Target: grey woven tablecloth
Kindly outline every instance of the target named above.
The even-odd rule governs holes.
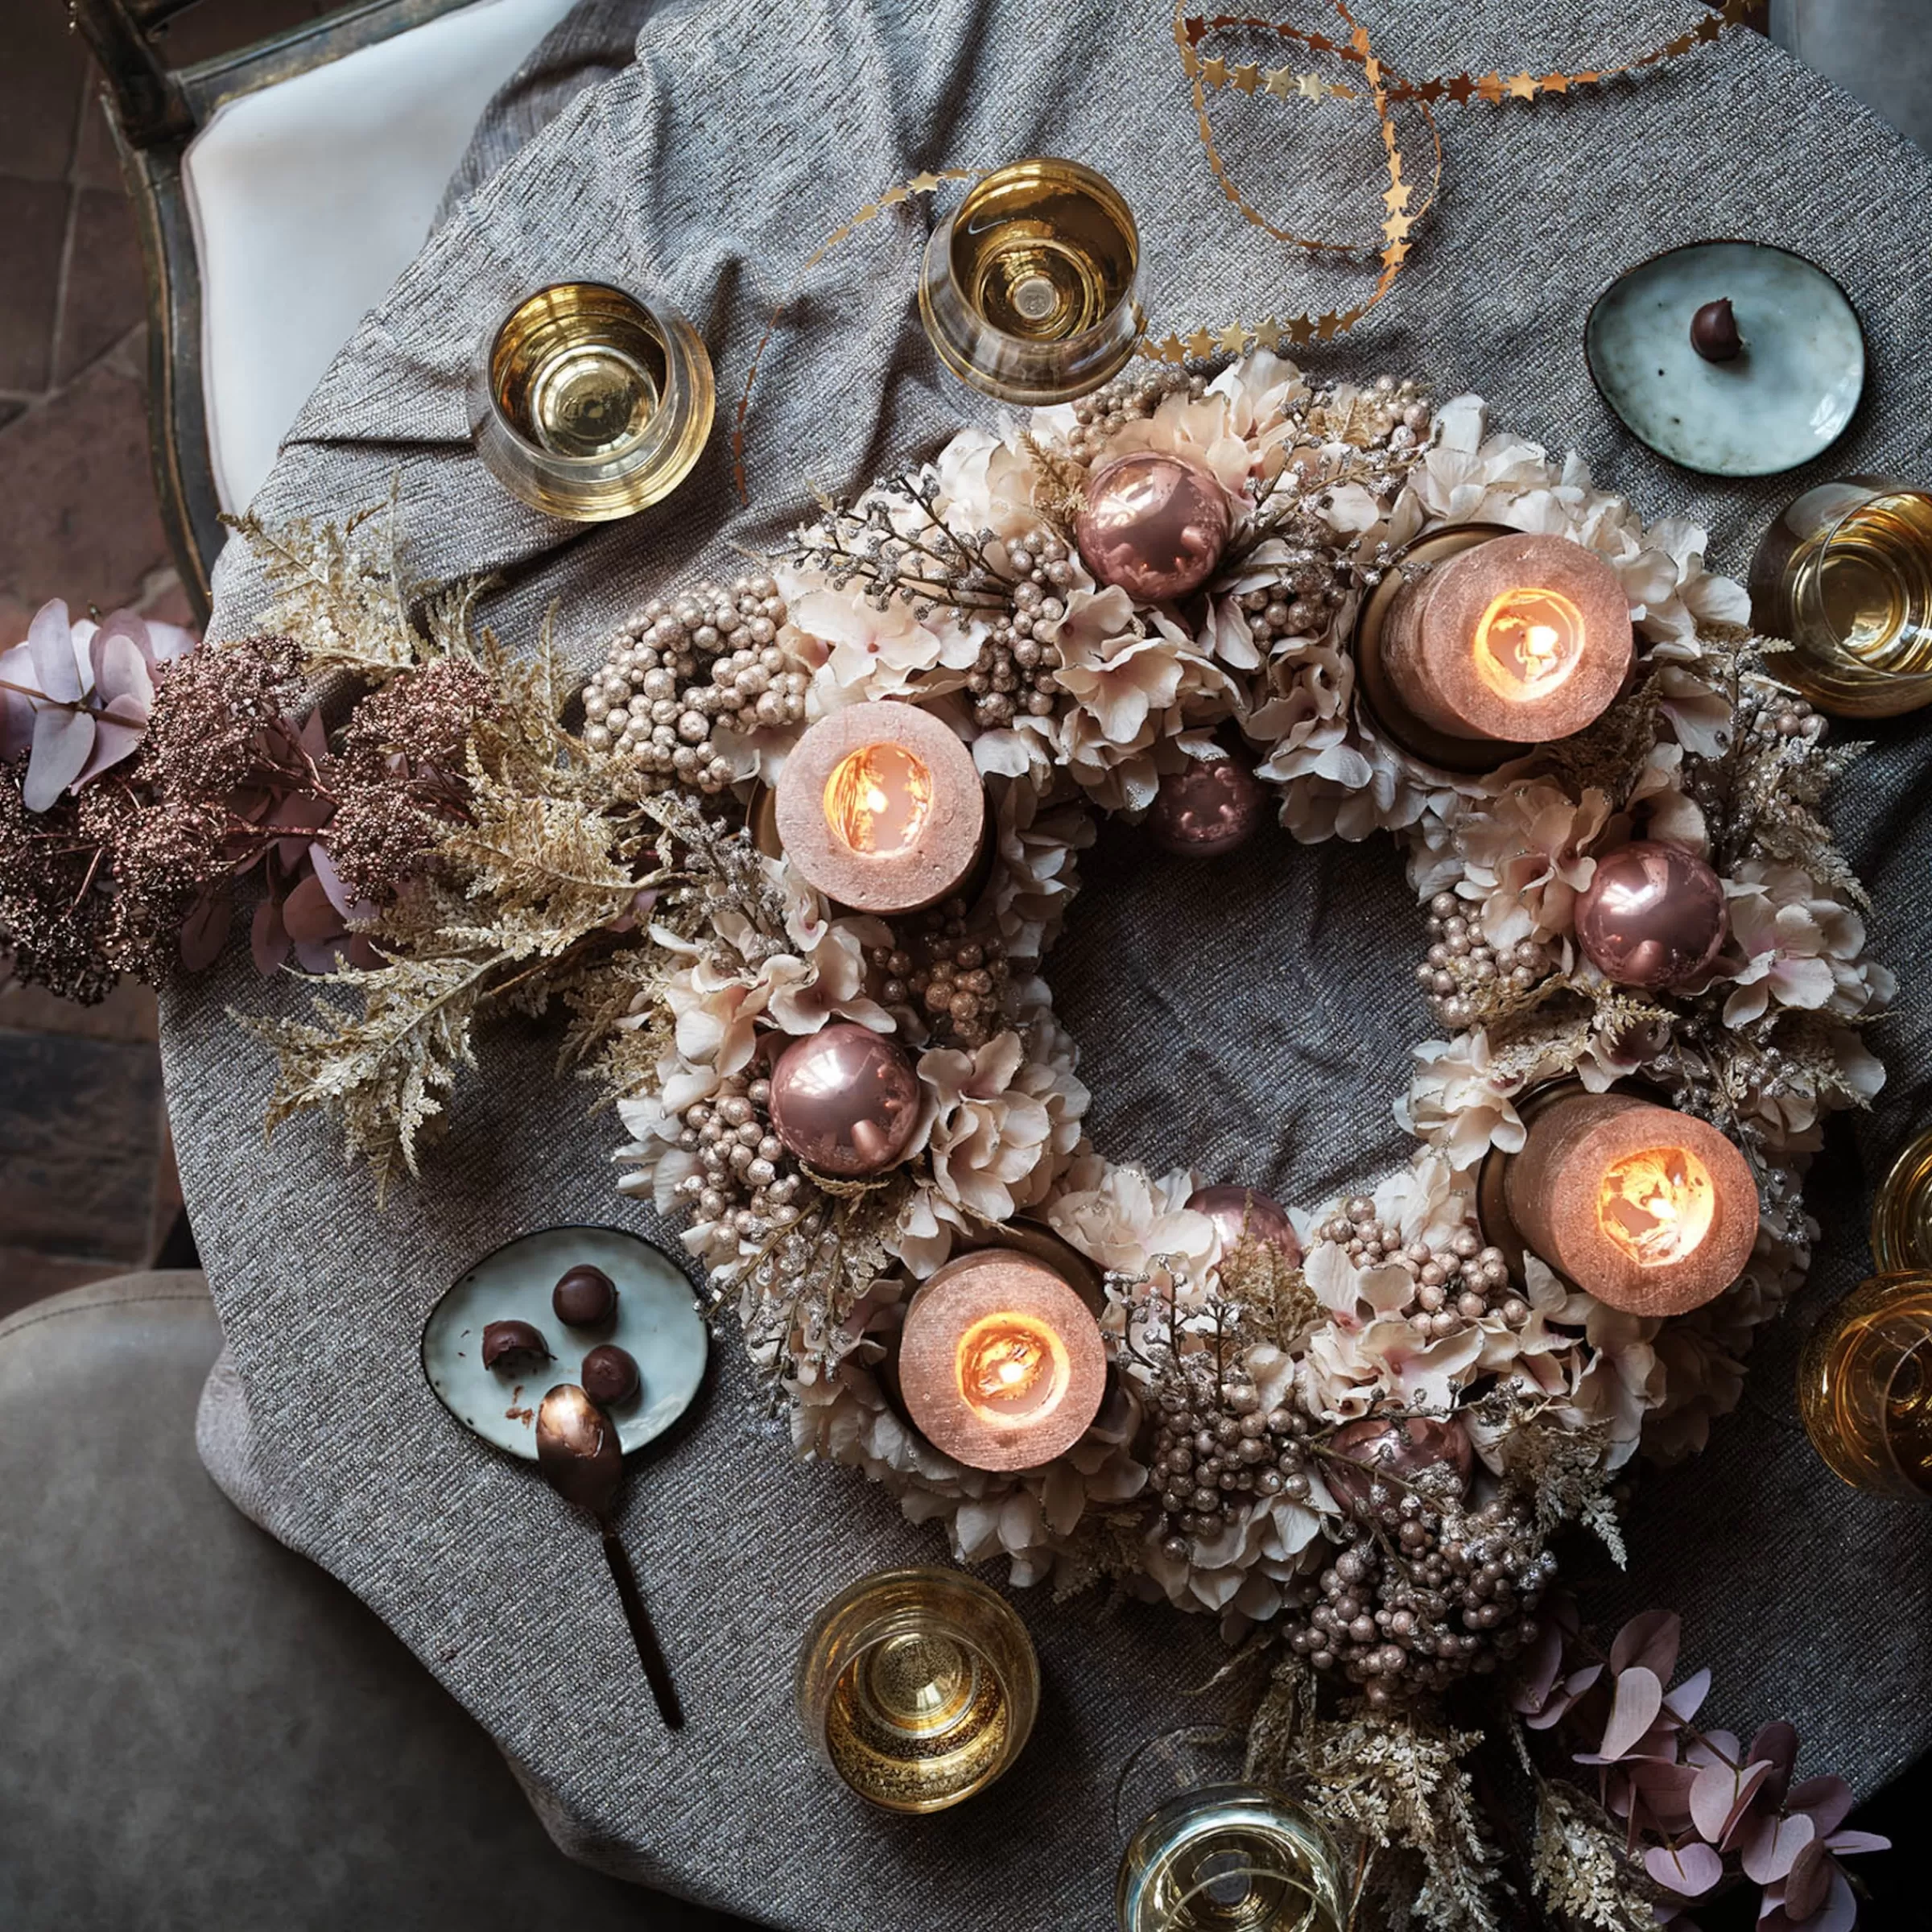
[[[1185,1692],[1219,1661],[1209,1629],[1162,1609],[1022,1597],[1046,1673],[1038,1734],[1009,1781],[958,1813],[906,1822],[868,1812],[809,1761],[788,1705],[795,1647],[812,1608],[864,1570],[940,1554],[858,1477],[796,1464],[748,1408],[731,1335],[699,1426],[640,1468],[621,1519],[686,1695],[690,1728],[669,1739],[654,1715],[592,1537],[535,1479],[463,1434],[423,1384],[416,1338],[433,1300],[474,1256],[537,1224],[604,1219],[664,1232],[611,1190],[614,1126],[553,1077],[554,1039],[540,1028],[497,1028],[422,1182],[379,1213],[324,1125],[298,1122],[266,1149],[258,1123],[271,1068],[223,1009],[297,1009],[301,988],[257,982],[245,958],[168,997],[163,1034],[184,1190],[230,1345],[206,1418],[213,1463],[274,1530],[365,1596],[502,1742],[569,1849],[609,1868],[786,1927],[901,1929],[1108,1923],[1116,1773],[1137,1743],[1203,1711]],[[737,507],[723,431],[674,498],[624,525],[573,530],[513,503],[480,470],[464,440],[462,371],[473,343],[516,293],[549,278],[593,276],[665,291],[704,332],[729,400],[772,303],[807,248],[849,212],[916,169],[1055,151],[1090,159],[1125,185],[1142,226],[1149,311],[1162,326],[1334,299],[1340,291],[1229,215],[1203,164],[1162,0],[947,0],[774,10],[750,0],[690,0],[647,17],[636,64],[579,96],[505,165],[485,139],[463,202],[324,379],[258,502],[266,516],[342,514],[400,489],[415,575],[502,572],[487,616],[510,638],[529,638],[551,599],[575,660],[633,603],[772,539],[799,514],[805,479],[842,491],[996,411],[936,370],[911,299],[926,213],[888,217],[811,277],[766,359],[752,430],[753,509]],[[1871,336],[1869,399],[1828,469],[1932,474],[1927,267],[1932,165],[1880,125],[1755,37],[1731,36],[1699,59],[1592,95],[1446,115],[1443,200],[1394,297],[1352,341],[1319,353],[1323,373],[1390,368],[1492,397],[1500,422],[1585,456],[1645,509],[1706,519],[1719,564],[1740,572],[1756,532],[1803,477],[1728,486],[1669,469],[1623,436],[1591,390],[1579,344],[1587,301],[1633,257],[1706,234],[1773,238],[1823,261],[1851,291]],[[1272,836],[1221,870],[1191,870],[1109,832],[1053,966],[1061,1009],[1084,1043],[1096,1138],[1112,1154],[1238,1175],[1304,1203],[1406,1153],[1389,1109],[1425,1020],[1409,981],[1418,919],[1387,843],[1306,850]],[[1797,1434],[1788,1391],[1803,1310],[1761,1348],[1747,1400],[1701,1459],[1643,1488],[1627,1583],[1581,1572],[1591,1608],[1668,1600],[1686,1612],[1687,1657],[1715,1667],[1720,1722],[1790,1715],[1813,1757],[1872,1786],[1926,1743],[1932,1518],[1839,1489]],[[1842,1291],[1864,1265],[1859,1228],[1872,1166],[1926,1108],[1932,818],[1922,732],[1905,724],[1840,788],[1836,822],[1884,910],[1876,935],[1905,988],[1878,1038],[1893,1073],[1881,1108],[1818,1176],[1827,1232],[1807,1304]],[[1501,0],[1430,8],[1389,0],[1368,23],[1407,71],[1589,64],[1663,39],[1695,15],[1689,0],[1579,10]],[[1228,152],[1272,211],[1294,220],[1342,164],[1367,184],[1373,133],[1335,113],[1223,97]],[[263,606],[262,584],[232,551],[217,575],[217,632],[242,632]],[[1331,220],[1337,233],[1371,229],[1379,204],[1366,184]]]

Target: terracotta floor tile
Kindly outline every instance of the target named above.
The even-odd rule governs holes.
[[[54,381],[63,382],[106,352],[145,319],[146,304],[142,262],[132,209],[118,185],[79,190],[76,200],[66,291],[54,361]]]
[[[0,174],[45,181],[64,180],[73,155],[80,79],[88,60],[83,44],[68,29],[65,7],[47,0],[7,0],[0,9]]]
[[[0,1245],[69,1257],[94,1257],[129,1267],[142,1262],[148,1252],[160,1137],[161,1086],[158,1053],[144,1045],[49,1035],[0,1032]]]
[[[156,999],[152,989],[130,980],[122,982],[102,1001],[89,1006],[58,997],[43,987],[0,983],[0,1031],[68,1035],[96,1039],[151,1043],[159,1038]],[[4,974],[5,958],[0,956],[0,977]]]
[[[71,192],[66,184],[0,177],[0,388],[29,392],[40,390],[48,382],[61,264]]]
[[[176,572],[170,568],[150,582],[138,609],[142,616],[192,629],[197,628],[195,610]]]
[[[0,433],[0,600],[10,597],[30,612],[48,597],[63,596],[77,609],[93,601],[107,609],[136,597],[151,572],[166,567],[168,553],[150,475],[142,383],[118,354],[93,366],[68,387]]]
[[[119,159],[108,115],[102,101],[100,72],[90,60],[82,82],[73,179],[81,186],[125,192]]]

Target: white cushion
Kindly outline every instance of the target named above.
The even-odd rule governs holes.
[[[268,475],[281,440],[337,352],[423,245],[436,209],[488,101],[569,7],[572,0],[477,0],[475,3],[286,81],[225,102],[187,147],[182,171],[202,278],[204,385],[214,482],[224,509],[242,510]]]

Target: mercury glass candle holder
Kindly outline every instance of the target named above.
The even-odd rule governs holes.
[[[1128,1844],[1118,1873],[1116,1897],[1121,1932],[1340,1932],[1346,1911],[1340,1858],[1327,1835],[1303,1810],[1278,1795],[1251,1785],[1232,1783],[1203,1786],[1167,1801],[1147,1816]]]
[[[1751,1253],[1760,1224],[1757,1191],[1748,1166],[1732,1142],[1709,1124],[1623,1089],[1591,1094],[1572,1078],[1534,1087],[1516,1102],[1525,1128],[1525,1144],[1514,1154],[1492,1149],[1477,1171],[1478,1216],[1484,1237],[1501,1249],[1517,1272],[1526,1249],[1605,1304],[1646,1317],[1681,1314],[1709,1300],[1736,1282]]]
[[[1812,1444],[1835,1474],[1856,1488],[1885,1496],[1932,1502],[1932,1274],[1917,1272],[1876,1276],[1827,1309],[1807,1340],[1798,1371],[1798,1410]]]
[[[1932,493],[1891,478],[1861,477],[1821,484],[1796,497],[1770,526],[1755,555],[1749,576],[1753,625],[1762,634],[1789,641],[1794,650],[1772,661],[1771,671],[1824,712],[1844,717],[1874,718],[1900,715],[1932,704]]]
[[[906,702],[875,700],[839,709],[811,724],[789,753],[776,787],[771,826],[782,849],[809,882],[836,903],[855,910],[887,916],[917,910],[957,894],[976,871],[989,827],[984,786],[968,749],[943,720]]]
[[[1042,157],[1023,159],[989,173],[972,188],[958,208],[935,229],[923,258],[919,291],[921,320],[941,360],[961,379],[1004,401],[1034,407],[1062,403],[1089,392],[1119,373],[1133,355],[1143,323],[1135,293],[1138,268],[1138,234],[1126,200],[1104,176],[1077,162]]]
[[[469,424],[478,456],[497,481],[523,502],[548,514],[576,522],[607,521],[629,516],[668,495],[692,469],[708,437],[715,409],[715,385],[709,354],[689,322],[665,305],[649,306],[625,291],[600,283],[574,281],[544,287],[522,299],[478,347],[469,370],[467,395]]]
[[[1616,576],[1597,554],[1571,541],[1476,523],[1442,526],[1409,545],[1364,606],[1354,639],[1362,700],[1383,735],[1410,755],[1446,771],[1488,771],[1538,743],[1571,736],[1592,723],[1618,695],[1631,665],[1634,640],[1627,601]]]
[[[984,1790],[1009,1769],[1030,1736],[1040,1696],[1038,1659],[1024,1625],[1009,1604],[988,1586],[963,1573],[919,1567],[867,1576],[848,1587],[821,1610],[802,1646],[795,1679],[795,1703],[814,1750],[859,1797],[887,1810],[922,1814],[948,1808]]]

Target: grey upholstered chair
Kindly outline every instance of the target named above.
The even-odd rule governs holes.
[[[211,1301],[199,1274],[128,1276],[32,1305],[0,1325],[0,1926],[8,1932],[493,1932],[567,1924],[576,1932],[727,1932],[732,1922],[572,1864],[552,1846],[490,1742],[369,1611],[335,1582],[237,1514],[202,1470],[194,1449],[196,1402],[221,1340]]]

